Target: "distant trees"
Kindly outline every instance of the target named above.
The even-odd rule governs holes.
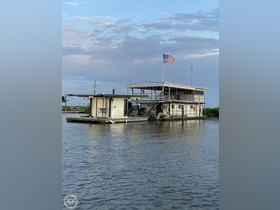
[[[209,117],[210,118],[219,118],[219,107],[214,107],[216,108],[204,108],[203,112],[205,116]]]
[[[62,111],[65,112],[79,112],[90,113],[90,106],[62,106]]]

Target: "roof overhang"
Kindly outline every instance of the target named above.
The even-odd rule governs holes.
[[[121,94],[67,94],[67,96],[76,97],[94,97],[111,98],[137,98],[148,97],[148,95],[139,95],[133,94],[135,95]]]
[[[165,82],[137,82],[139,83],[135,83],[127,84],[127,88],[139,89],[152,90],[156,90],[161,91],[162,89],[162,87],[167,87],[179,89],[190,90],[194,90],[205,91],[206,89],[201,87],[193,86],[186,85],[173,83]]]

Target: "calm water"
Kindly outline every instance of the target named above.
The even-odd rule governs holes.
[[[63,119],[63,136],[62,140],[63,156],[63,197],[68,194],[74,194],[79,200],[77,209],[186,209],[219,209],[219,159],[218,155],[219,120],[203,120],[160,122],[143,122],[137,123],[96,125],[68,123],[64,120],[68,115],[64,114]]]

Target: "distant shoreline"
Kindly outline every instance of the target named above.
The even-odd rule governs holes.
[[[207,118],[219,118],[219,107],[215,107],[217,108],[204,108],[203,113]]]
[[[72,114],[81,113],[87,113],[89,112],[81,111],[62,111],[62,113]]]

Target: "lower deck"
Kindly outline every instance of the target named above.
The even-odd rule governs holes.
[[[150,119],[147,117],[134,117],[116,118],[110,118],[106,117],[102,118],[94,118],[86,116],[81,116],[79,117],[67,117],[66,120],[67,122],[74,123],[80,123],[99,124],[106,124],[121,123],[136,122],[140,122],[147,121]],[[203,119],[207,118],[205,116],[201,117],[177,117],[173,116],[175,117],[162,118],[158,118],[154,120],[162,121],[179,120],[190,120]]]
[[[95,118],[86,116],[83,116],[79,117],[67,117],[66,120],[67,122],[80,123],[84,123],[101,124],[107,124],[112,123],[110,124],[116,123],[120,123],[135,122],[148,121],[148,117],[131,117],[117,118],[103,117]]]

